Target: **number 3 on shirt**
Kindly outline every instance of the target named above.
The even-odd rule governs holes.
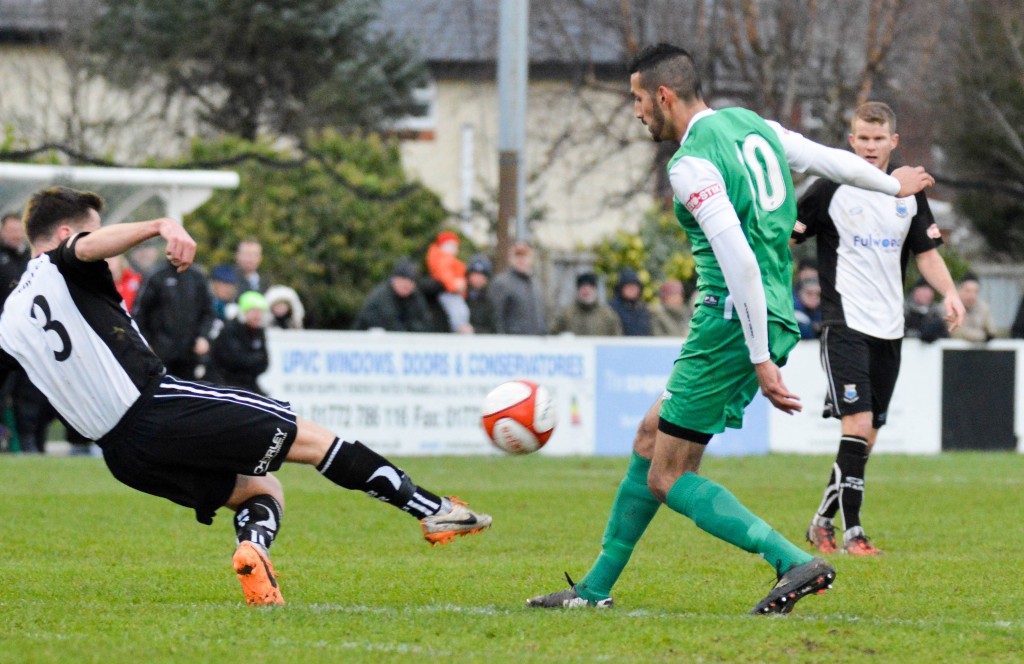
[[[54,351],[54,357],[58,362],[62,362],[66,360],[70,357],[72,345],[66,327],[58,321],[51,319],[51,310],[48,302],[43,295],[37,295],[33,300],[32,306],[30,312],[30,317],[34,320],[40,320],[37,316],[37,309],[42,312],[44,319],[42,327],[43,331],[51,331],[57,334],[62,344],[60,351]]]
[[[759,207],[768,212],[778,209],[786,199],[787,191],[785,182],[779,161],[767,140],[757,134],[750,134],[744,140],[742,148],[742,158],[753,178]]]

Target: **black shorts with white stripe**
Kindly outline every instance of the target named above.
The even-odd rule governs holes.
[[[823,328],[820,342],[821,362],[828,380],[828,389],[825,406],[825,415],[837,418],[862,412],[872,412],[872,427],[878,429],[885,424],[888,410],[900,369],[902,339],[880,339],[842,325],[826,324]]]
[[[194,509],[199,522],[211,523],[214,512],[226,502],[235,487],[236,475],[262,475],[280,468],[294,440],[297,432],[296,416],[289,403],[240,389],[181,379],[169,375],[163,377],[156,392],[130,414],[130,420],[119,425],[115,436],[103,441],[104,458],[112,474],[120,481],[136,489]]]

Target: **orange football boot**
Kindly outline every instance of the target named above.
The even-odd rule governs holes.
[[[492,518],[488,514],[479,513],[469,509],[465,502],[453,497],[448,497],[452,505],[452,509],[447,513],[427,517],[421,520],[424,538],[433,545],[443,545],[453,541],[456,536],[464,536],[481,532],[491,526]]]
[[[247,541],[243,541],[236,550],[232,559],[234,569],[242,586],[246,602],[249,606],[278,605],[284,605],[284,601],[275,574],[273,567],[266,550],[257,544]]]

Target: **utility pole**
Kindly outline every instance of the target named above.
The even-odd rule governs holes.
[[[525,215],[525,172],[524,167],[525,129],[528,71],[528,18],[529,0],[501,0],[499,26],[498,78],[499,104],[499,186],[496,255],[496,271],[504,268],[512,239],[510,229],[514,222],[516,240],[528,238]]]

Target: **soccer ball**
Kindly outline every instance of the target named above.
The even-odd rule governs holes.
[[[553,433],[557,418],[550,392],[544,387],[526,380],[513,380],[500,384],[488,394],[484,402],[482,422],[487,435],[495,446],[511,454],[521,455],[535,452],[545,445]]]

